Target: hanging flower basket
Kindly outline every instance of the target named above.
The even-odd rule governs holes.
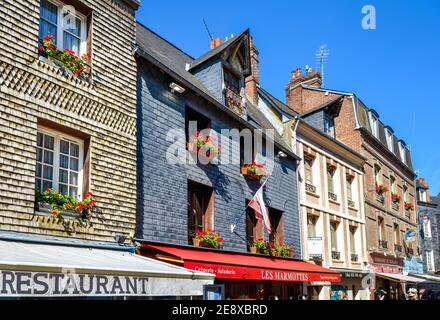
[[[241,167],[241,171],[242,175],[251,180],[255,180],[257,181],[266,176],[267,172],[266,168],[262,165],[255,162],[250,163],[252,164],[245,164],[245,165]]]

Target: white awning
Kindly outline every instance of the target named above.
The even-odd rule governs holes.
[[[128,252],[112,250],[30,243],[0,240],[0,296],[124,296],[180,296],[203,295],[203,285],[213,283],[215,275],[190,270]]]
[[[388,279],[394,281],[400,282],[415,283],[423,282],[424,280],[422,279],[406,275],[401,274],[387,273],[376,273],[377,276]]]
[[[409,275],[420,278],[422,278],[425,280],[423,281],[429,280],[435,282],[440,282],[440,276],[431,275],[425,274],[416,274],[410,273]]]

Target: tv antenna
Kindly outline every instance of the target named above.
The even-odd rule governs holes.
[[[318,63],[320,69],[322,81],[322,85],[324,86],[324,66],[326,62],[329,55],[329,51],[327,47],[327,45],[323,44],[325,45],[321,45],[316,54],[317,63]]]
[[[204,18],[202,18],[202,21],[204,25],[206,31],[210,40],[212,41],[214,40],[210,32],[206,22]]]

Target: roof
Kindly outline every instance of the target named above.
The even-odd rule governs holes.
[[[276,98],[267,91],[260,86],[257,86],[258,93],[282,113],[286,114],[289,116],[293,118],[300,114],[298,114],[298,113]]]
[[[230,46],[237,43],[243,39],[241,38],[245,35],[249,36],[249,29],[246,29],[236,36],[231,37],[231,38],[214,48],[195,60],[190,64],[190,70],[194,69],[200,65],[210,60],[219,55]]]

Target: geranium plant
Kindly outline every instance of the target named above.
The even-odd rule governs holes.
[[[92,217],[93,213],[97,211],[96,204],[96,200],[91,192],[87,192],[83,200],[81,201],[74,197],[70,196],[57,192],[50,188],[48,188],[41,194],[36,188],[36,201],[39,203],[46,204],[50,206],[52,215],[53,215],[59,218],[63,218],[63,215],[67,212],[74,212],[80,215],[81,218],[88,219]]]
[[[382,184],[379,185],[376,185],[376,193],[380,195],[381,195],[389,190]]]
[[[414,207],[412,203],[406,202],[404,204],[405,210],[409,211],[414,209]]]
[[[243,175],[256,178],[259,179],[267,175],[267,169],[262,165],[254,161],[253,163],[243,165],[241,169]]]
[[[199,241],[199,245],[205,247],[217,248],[223,241],[219,233],[214,230],[209,230],[207,231],[197,231],[196,234],[195,239]]]
[[[285,257],[289,257],[291,254],[291,250],[288,245],[282,244],[275,244],[273,247],[273,252],[275,256]]]
[[[400,203],[401,199],[401,197],[396,193],[392,193],[391,195],[391,199],[393,203],[397,204]]]
[[[197,151],[202,150],[203,150],[208,158],[212,155],[213,156],[220,156],[221,152],[221,148],[219,144],[214,143],[213,139],[211,135],[206,136],[201,133],[197,131],[196,134],[192,135],[190,139],[190,143],[191,143],[196,147]]]
[[[256,248],[258,253],[269,255],[284,257],[292,256],[291,255],[291,250],[288,245],[282,244],[276,244],[273,242],[266,241],[263,239],[257,239],[259,240],[255,240],[253,244]]]
[[[89,71],[90,67],[89,63],[91,56],[90,54],[83,54],[81,57],[77,56],[75,52],[67,48],[63,50],[58,49],[56,45],[56,40],[53,34],[48,34],[43,38],[41,47],[39,46],[38,50],[41,55],[60,64],[77,75],[84,77],[89,77],[90,75]]]

